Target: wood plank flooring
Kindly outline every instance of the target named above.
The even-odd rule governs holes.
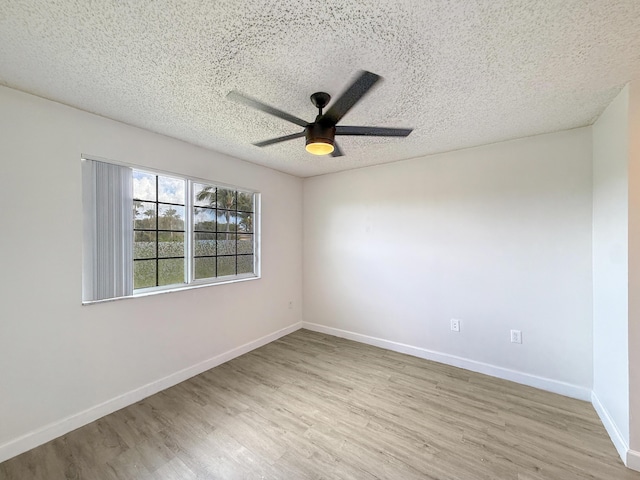
[[[517,384],[326,335],[301,330],[0,464],[0,480],[108,479],[182,479],[404,479],[640,480],[640,473],[625,469],[591,405]]]

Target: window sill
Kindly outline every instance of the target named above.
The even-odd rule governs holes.
[[[197,281],[187,285],[172,285],[165,287],[157,287],[139,290],[132,295],[98,300],[82,301],[82,305],[90,305],[103,303],[127,299],[131,299],[169,293],[180,292],[180,291],[196,289],[213,286],[227,284],[236,283],[260,279],[260,275],[248,274],[245,276],[238,276],[228,279],[221,278],[221,279],[214,281]]]

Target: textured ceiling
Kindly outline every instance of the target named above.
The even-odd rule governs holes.
[[[292,174],[309,176],[592,124],[624,84],[640,77],[640,0],[429,0],[281,0],[174,1],[0,0],[0,83],[5,85]],[[317,114],[308,97],[314,91],[324,90],[337,97],[363,68],[385,78],[345,116],[343,124],[415,128],[407,139],[338,137],[345,157],[313,157],[304,151],[304,138],[262,148],[251,146],[253,142],[300,131],[300,127],[225,99],[227,93],[233,89],[310,121]]]

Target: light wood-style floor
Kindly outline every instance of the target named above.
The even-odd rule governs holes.
[[[110,479],[424,479],[613,480],[640,479],[640,473],[625,469],[590,404],[490,377],[302,329],[294,333],[1,464],[1,480]]]

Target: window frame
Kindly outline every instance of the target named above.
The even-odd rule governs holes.
[[[184,283],[155,286],[133,289],[133,293],[129,295],[96,300],[83,300],[82,305],[107,302],[122,299],[133,298],[218,285],[261,279],[261,193],[254,189],[179,173],[171,171],[103,158],[97,156],[82,154],[81,161],[86,160],[108,163],[157,176],[165,176],[185,180],[185,230]],[[253,230],[251,234],[253,238],[253,273],[247,273],[217,277],[211,277],[196,279],[194,269],[195,258],[194,241],[194,212],[196,206],[193,197],[193,187],[196,183],[253,195]],[[134,260],[133,255],[130,260],[133,269]],[[131,239],[133,245],[135,239]],[[238,235],[238,231],[233,232]]]

